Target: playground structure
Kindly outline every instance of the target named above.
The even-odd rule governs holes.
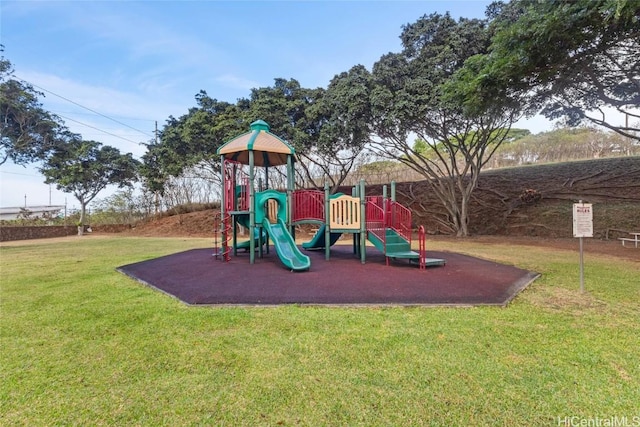
[[[420,226],[418,234],[419,252],[411,250],[412,238],[412,226],[411,211],[395,200],[395,184],[391,182],[391,198],[387,197],[386,185],[382,196],[366,196],[364,182],[353,188],[351,195],[339,194],[330,195],[328,184],[324,190],[293,190],[293,167],[295,150],[288,143],[269,132],[269,126],[266,122],[259,120],[251,124],[249,132],[236,137],[219,148],[217,153],[221,156],[222,174],[221,232],[222,236],[220,258],[229,262],[232,250],[235,256],[239,248],[248,250],[251,264],[255,262],[256,250],[261,258],[265,247],[268,252],[271,239],[281,262],[290,270],[299,271],[309,270],[311,263],[309,257],[300,251],[295,242],[295,227],[300,224],[318,224],[318,230],[310,241],[302,244],[304,250],[325,250],[325,259],[330,260],[330,248],[344,234],[351,234],[353,239],[353,251],[364,265],[366,258],[365,246],[368,241],[385,255],[387,266],[390,259],[406,259],[417,264],[422,270],[428,266],[440,266],[445,264],[445,260],[426,257],[424,228]],[[269,188],[269,168],[286,165],[286,191],[279,191]],[[237,224],[249,229],[249,241],[238,242]],[[263,177],[256,182],[255,167],[264,167]],[[244,169],[244,165],[248,165],[248,174]]]

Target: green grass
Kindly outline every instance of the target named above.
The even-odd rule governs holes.
[[[101,238],[95,236],[52,243],[27,243],[0,247],[1,297],[0,425],[48,426],[53,425],[315,425],[557,425],[557,417],[632,417],[640,415],[640,265],[629,261],[585,255],[585,294],[579,293],[577,254],[541,248],[456,242],[455,250],[537,271],[543,275],[505,308],[336,308],[285,306],[275,308],[191,307],[140,284],[114,270],[118,266],[212,243],[203,239]],[[435,249],[448,249],[445,243],[435,243]]]

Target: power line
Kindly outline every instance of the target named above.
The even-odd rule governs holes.
[[[127,116],[122,116],[114,115],[113,118],[117,119],[134,121],[145,122],[153,122],[156,120],[143,118]],[[64,114],[69,114],[84,115],[91,116],[95,114],[91,112],[80,112],[76,110],[68,111],[59,111],[51,110],[54,112]],[[141,131],[136,131],[139,132]]]
[[[28,174],[24,173],[12,172],[1,170],[0,169],[0,173],[16,175],[25,176],[39,177],[41,175]]]
[[[76,123],[99,131],[105,134],[118,138],[137,145],[145,145],[145,144],[141,142],[137,142],[113,133],[106,131],[85,123],[76,120],[65,116],[59,116],[65,119]]]
[[[153,138],[154,136],[144,131],[142,131],[131,126],[99,112],[92,109],[84,106],[63,96],[57,94],[40,86],[39,86],[19,77],[20,76],[14,75],[14,76],[22,81],[35,87],[43,91],[53,95],[80,107],[114,122],[140,133]]]

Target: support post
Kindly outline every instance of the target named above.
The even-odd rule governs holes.
[[[383,208],[383,226],[382,224],[383,229],[382,234],[383,232],[383,245],[386,263],[387,267],[389,264],[389,257],[387,256],[386,245],[386,236],[387,230],[386,230],[388,222],[388,211],[389,207],[387,190],[387,186],[385,184],[383,187],[383,202],[382,200]]]
[[[295,228],[292,223],[293,215],[293,196],[294,180],[293,159],[290,153],[287,157],[287,198],[286,202],[287,206],[286,211],[287,217],[285,223],[286,223],[290,233],[295,242]]]
[[[360,231],[360,253],[361,263],[365,265],[366,259],[366,243],[367,237],[366,222],[366,208],[365,185],[364,180],[361,179],[359,185],[359,191],[361,215],[360,216],[361,220]]]
[[[330,259],[330,244],[329,246],[330,238],[330,200],[329,185],[327,181],[325,181],[324,187],[325,197],[324,196],[325,209],[325,259],[328,260]]]
[[[352,233],[352,237],[353,253],[354,255],[358,255],[360,254],[359,249],[359,244],[360,232],[356,233]],[[359,191],[358,193],[359,188],[357,184],[356,186],[352,187],[351,194],[352,197],[358,197]],[[361,209],[360,205],[357,209]],[[364,217],[360,216],[361,220]],[[361,229],[362,227],[362,220],[361,222]]]
[[[389,205],[389,212],[391,216],[391,218],[389,218],[388,224],[393,227],[397,227],[397,221],[395,204],[396,200],[396,185],[395,181],[392,181],[391,184],[391,199],[390,197],[391,202]]]
[[[250,260],[250,264],[254,264],[255,260],[255,239],[253,238],[255,231],[256,224],[255,223],[255,202],[254,179],[254,151],[250,149],[249,154],[249,221],[250,228],[249,231],[249,238]]]
[[[233,163],[231,169],[231,176],[230,174],[231,181],[230,185],[231,189],[231,196],[232,198],[229,205],[232,207],[231,211],[238,211],[240,208],[239,203],[239,199],[236,194],[236,187],[238,183],[238,168],[236,163]],[[234,256],[237,256],[238,249],[237,248],[237,234],[238,232],[236,224],[236,216],[231,214],[232,245]]]
[[[581,293],[584,293],[584,269],[583,250],[583,236],[579,237],[579,247],[580,255],[579,259],[580,265],[580,289]]]
[[[220,208],[221,220],[220,224],[221,230],[221,247],[222,255],[221,259],[224,261],[227,261],[228,237],[228,232],[225,226],[225,210],[226,182],[226,175],[225,166],[224,155],[221,155],[220,158],[221,166],[222,188],[221,201]]]
[[[236,195],[237,175],[237,164],[233,162],[231,170],[232,171],[230,176],[231,178],[231,186],[232,190],[231,195],[232,198],[229,205],[232,209],[231,210],[235,211],[239,211],[239,201]]]

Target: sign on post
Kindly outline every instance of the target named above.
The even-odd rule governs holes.
[[[582,203],[575,203],[573,206],[573,237],[593,237],[593,215],[592,204]]]
[[[580,245],[580,288],[581,292],[584,292],[584,273],[583,250],[583,237],[593,237],[593,215],[592,204],[583,203],[581,202],[573,204],[573,236],[579,238]]]

